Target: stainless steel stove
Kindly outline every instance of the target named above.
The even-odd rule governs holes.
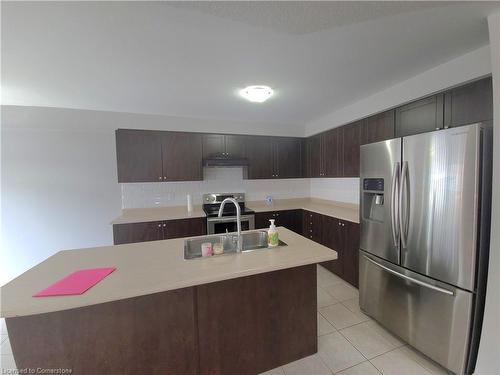
[[[236,214],[236,207],[231,204],[226,204],[222,213],[222,217],[218,218],[218,212],[220,208],[222,201],[227,198],[232,198],[236,200],[240,206],[241,212],[241,224],[242,230],[248,230],[255,229],[255,224],[254,211],[245,207],[245,193],[211,193],[202,195],[203,205],[203,209],[207,217],[207,233],[211,234],[231,232],[235,232],[237,223]]]

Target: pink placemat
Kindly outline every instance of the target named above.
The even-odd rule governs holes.
[[[59,280],[45,289],[38,292],[33,297],[59,296],[68,295],[78,295],[82,294],[90,288],[102,280],[116,269],[115,267],[107,267],[105,268],[99,268],[78,270]]]

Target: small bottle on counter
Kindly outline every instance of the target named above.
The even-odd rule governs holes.
[[[279,242],[279,237],[278,232],[274,223],[275,221],[274,219],[270,219],[270,226],[268,230],[268,247],[274,247],[278,246]]]

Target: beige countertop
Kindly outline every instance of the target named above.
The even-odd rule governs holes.
[[[204,217],[206,216],[200,204],[197,206],[193,206],[193,212],[188,212],[186,206],[162,207],[143,208],[125,209],[122,210],[122,214],[111,222],[111,224],[120,224],[142,222],[167,220],[171,220],[191,218]]]
[[[252,201],[246,202],[247,206],[257,212],[262,212],[297,209],[302,209],[337,218],[357,223],[359,223],[359,206],[355,204],[326,200],[315,198],[299,198],[297,199],[280,199],[274,200],[273,205],[269,206],[264,202],[260,201]]]
[[[183,260],[183,239],[177,239],[82,249],[60,251],[5,285],[0,290],[1,303],[0,310],[1,317],[13,317],[51,312],[81,307],[208,283],[337,259],[337,253],[332,250],[284,228],[279,226],[280,237],[288,246],[208,258]],[[37,292],[76,270],[97,267],[114,267],[118,268],[102,281],[83,294],[76,296],[31,297]]]
[[[295,199],[276,199],[272,206],[268,206],[262,201],[250,201],[246,202],[247,207],[258,212],[264,212],[278,210],[303,209],[349,221],[359,223],[359,206],[355,204],[346,203],[320,199],[316,198],[297,198]],[[193,212],[188,212],[185,206],[177,206],[175,207],[163,207],[124,209],[119,217],[112,221],[111,224],[118,224],[166,220],[182,219],[200,217],[206,217],[201,206],[194,206]]]

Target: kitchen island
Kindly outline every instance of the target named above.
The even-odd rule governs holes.
[[[96,248],[61,251],[18,277],[1,288],[1,316],[5,317],[14,356],[18,368],[71,368],[74,374],[256,374],[317,352],[316,263],[337,259],[336,252],[283,228],[279,228],[280,237],[288,246],[216,257],[190,260],[183,260],[183,239],[166,240]],[[116,271],[82,295],[74,296],[35,298],[33,294],[75,270],[108,266],[117,267]]]

